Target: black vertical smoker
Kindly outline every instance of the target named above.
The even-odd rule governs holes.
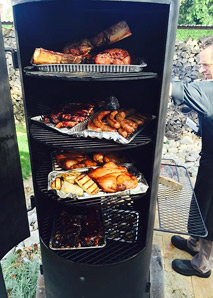
[[[38,219],[42,259],[46,293],[46,297],[101,298],[117,297],[134,298],[149,297],[150,286],[149,273],[156,200],[167,104],[169,83],[170,79],[178,12],[178,1],[173,0],[151,1],[61,1],[53,0],[43,1],[13,0],[14,22],[17,40],[18,58],[21,75],[26,120],[29,142],[35,198]],[[110,214],[112,210],[126,210],[137,212],[138,216],[137,238],[134,243],[115,241],[109,238],[104,248],[79,250],[53,251],[49,247],[54,212],[60,207],[55,194],[47,189],[47,177],[52,168],[51,153],[55,150],[76,150],[88,152],[122,151],[131,156],[138,170],[144,174],[149,186],[148,191],[143,195],[130,195],[128,199],[112,196],[108,201],[100,198],[94,201],[74,201],[68,204],[71,208],[77,205],[88,206],[98,202],[106,213]],[[125,145],[102,139],[80,138],[71,137],[46,128],[32,121],[32,117],[48,113],[55,104],[79,99],[84,100],[91,98],[107,98],[112,95],[116,96],[121,104],[156,116],[155,120],[130,143]],[[32,55],[35,49],[39,47],[59,52],[67,42],[91,36],[120,21],[125,20],[131,28],[132,36],[119,42],[119,47],[134,53],[135,57],[142,57],[146,60],[147,66],[143,71],[132,75],[116,74],[91,74],[45,73],[29,67]],[[112,220],[111,231],[116,227]]]

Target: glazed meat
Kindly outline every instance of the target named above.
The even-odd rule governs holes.
[[[111,65],[109,64],[118,65],[127,65],[131,64],[131,58],[129,54],[126,50],[116,48],[114,49],[108,49],[100,53],[95,56],[94,61],[97,64],[102,64]]]
[[[66,103],[53,108],[52,112],[48,115],[47,114],[43,116],[43,122],[47,124],[50,123],[54,123],[56,128],[69,127],[73,127],[77,124],[84,121],[93,113],[94,105],[85,103]]]
[[[138,184],[138,181],[136,177],[129,173],[125,167],[119,166],[112,162],[107,163],[103,165],[105,166],[92,170],[88,175],[89,177],[96,181],[101,189],[105,192],[112,193],[123,190],[136,188]]]

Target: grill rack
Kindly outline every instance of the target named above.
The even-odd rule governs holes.
[[[104,151],[110,151],[123,150],[137,147],[145,145],[151,142],[151,137],[149,134],[147,129],[136,136],[134,140],[127,144],[119,144],[109,140],[93,138],[80,138],[69,136],[53,130],[49,128],[42,125],[36,124],[33,123],[30,128],[32,138],[41,143],[53,148],[63,149],[67,149],[72,148],[72,150],[81,150],[93,152],[98,151],[100,148],[104,148]]]
[[[102,265],[118,263],[128,259],[140,252],[145,245],[144,240],[145,227],[144,220],[146,211],[144,209],[144,216],[140,215],[136,233],[138,232],[137,236],[137,240],[133,243],[110,239],[106,236],[106,246],[102,248],[87,249],[81,250],[67,250],[65,251],[61,250],[52,251],[57,255],[66,259],[72,262],[87,264],[98,265]],[[104,223],[105,231],[106,235],[114,229],[114,227],[110,226],[106,218],[108,217],[107,214],[111,213],[112,210],[117,210],[125,216],[129,210],[130,215],[133,209],[133,203],[129,204],[123,203],[125,204],[120,205],[118,210],[118,205],[114,204],[109,208],[108,206],[102,205],[103,212],[105,215]],[[40,235],[42,240],[47,247],[49,246],[49,242],[51,235],[53,220],[54,218],[50,213],[43,221]],[[117,223],[118,227],[121,222],[118,221]],[[129,223],[131,226],[131,221]],[[132,227],[135,229],[135,226]]]
[[[193,236],[198,237],[205,237],[208,233],[200,211],[198,203],[193,189],[188,171],[185,167],[174,164],[161,164],[161,175],[167,177],[172,178],[178,181],[183,185],[183,189],[180,191],[176,191],[172,190],[165,186],[159,184],[157,201],[158,205],[159,223],[160,228],[155,230],[167,232]]]

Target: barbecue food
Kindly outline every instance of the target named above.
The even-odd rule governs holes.
[[[86,120],[94,111],[94,105],[85,103],[65,103],[67,104],[62,104],[52,109],[54,110],[48,115],[46,113],[43,117],[43,122],[47,124],[49,123],[53,123],[54,124],[56,128],[69,127],[73,127],[79,123],[80,123]]]
[[[97,165],[97,163],[90,158],[87,154],[83,153],[72,152],[69,152],[65,153],[57,153],[56,156],[56,161],[59,166],[63,169],[65,170],[69,170],[79,168],[93,167]]]
[[[76,178],[75,181],[78,185],[82,187],[84,191],[90,195],[94,195],[98,193],[99,191],[99,190],[98,186],[94,182],[88,175],[82,174]]]
[[[121,109],[119,110],[115,110],[110,112],[109,110],[105,110],[98,113],[93,119],[94,120],[90,120],[87,126],[88,129],[93,130],[99,132],[103,131],[112,132],[118,132],[122,137],[126,138],[131,134],[135,132],[139,126],[143,125],[148,118],[149,120],[149,116],[145,116],[138,113],[136,113],[135,109]]]
[[[34,64],[77,64],[81,63],[82,59],[82,56],[73,55],[56,52],[48,50],[41,48],[36,48],[33,55],[32,60],[31,62]]]
[[[138,181],[136,177],[129,173],[125,167],[119,166],[112,162],[107,163],[103,166],[93,170],[88,174],[90,178],[94,179],[103,190],[104,192],[113,193],[118,191],[122,191],[126,189],[133,189],[137,187],[138,183]]]
[[[61,189],[64,192],[68,194],[70,193],[72,194],[76,194],[78,196],[83,196],[83,189],[77,185],[66,181],[64,181],[62,186]]]
[[[91,207],[87,208],[82,207],[61,209],[57,215],[54,222],[53,235],[51,239],[50,247],[56,249],[74,249],[84,247],[102,247],[105,243],[104,236],[104,232],[101,217],[101,212],[100,208],[95,207]]]
[[[97,64],[102,64],[111,65],[109,64],[118,65],[127,65],[131,64],[131,58],[129,54],[126,50],[122,49],[114,48],[116,49],[108,49],[100,53],[95,56],[94,61]]]
[[[107,163],[112,162],[116,164],[118,164],[126,162],[126,158],[119,152],[120,153],[97,153],[93,154],[93,160],[99,163]]]
[[[89,39],[85,38],[77,42],[75,42],[69,45],[66,45],[64,49],[64,53],[79,57],[78,56],[86,57],[91,51],[93,49],[96,47],[101,47],[106,46],[119,41],[131,35],[132,35],[128,25],[125,21],[120,21],[120,22],[116,24],[105,30],[89,40]]]

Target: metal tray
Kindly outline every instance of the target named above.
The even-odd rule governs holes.
[[[34,67],[39,70],[45,72],[79,72],[86,73],[90,72],[111,73],[123,73],[136,72],[140,72],[148,65],[143,61],[141,61],[141,63],[137,65],[111,65],[91,64],[41,64],[39,65],[33,64]]]
[[[128,243],[135,243],[138,237],[139,214],[138,212],[129,210],[113,209],[111,209],[109,213],[105,214],[104,213],[105,222],[104,222],[106,238],[111,240],[123,242]]]
[[[145,178],[142,173],[141,173],[130,163],[126,163],[121,166],[125,166],[130,173],[137,177],[138,181],[138,186],[134,189],[128,189],[126,190],[113,193],[107,193],[101,190],[95,195],[90,195],[84,192],[84,196],[78,196],[74,194],[67,194],[62,191],[58,190],[56,190],[57,195],[59,196],[58,201],[69,198],[73,200],[77,200],[90,199],[101,197],[107,197],[118,196],[131,195],[142,194],[146,193],[149,187]],[[60,176],[65,173],[71,173],[72,171],[72,170],[68,171],[53,171],[49,173],[48,178],[48,190],[54,190],[51,188],[51,184],[57,176]],[[74,169],[73,171],[77,171],[84,173],[88,172],[89,168],[81,168],[79,169]],[[94,169],[98,167],[93,167]]]
[[[92,207],[68,208],[58,211],[54,219],[50,241],[48,246],[53,250],[68,250],[102,248],[106,246],[106,242],[103,223],[102,211],[100,206],[97,205]],[[87,238],[91,237],[91,242],[98,241],[96,245],[86,242],[85,243],[85,239],[89,239]],[[57,241],[61,241],[61,246],[55,247],[59,244],[53,244]],[[91,218],[95,218],[93,222],[90,222]],[[88,212],[92,210],[93,214]],[[64,216],[61,215],[63,211]],[[74,221],[73,225],[70,224]]]
[[[118,143],[123,144],[127,144],[131,142],[139,133],[145,129],[150,122],[156,118],[154,115],[150,115],[147,119],[144,124],[138,127],[136,131],[131,134],[126,138],[122,136],[117,132],[108,132],[102,131],[104,132],[99,132],[87,129],[87,125],[89,121],[94,119],[94,117],[100,112],[96,112],[98,113],[95,113],[85,121],[81,123],[77,126],[73,127],[72,134],[78,137],[83,137],[88,138],[86,137],[94,138],[112,140]]]

